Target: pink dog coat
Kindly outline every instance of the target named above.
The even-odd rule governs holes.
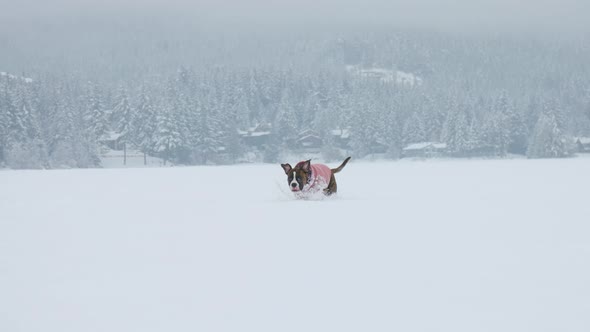
[[[311,179],[308,184],[304,187],[304,191],[319,191],[324,189],[328,186],[332,174],[331,169],[327,166],[323,164],[310,164],[311,172]],[[299,165],[305,163],[304,160],[296,165]]]

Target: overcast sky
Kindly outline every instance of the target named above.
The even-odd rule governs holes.
[[[506,27],[532,30],[539,29],[555,29],[571,31],[590,30],[590,0],[399,0],[209,0],[188,1],[184,0],[40,0],[0,0],[0,16],[7,20],[24,22],[40,18],[57,20],[69,17],[79,17],[109,15],[183,15],[196,19],[213,21],[218,23],[249,22],[254,21],[273,24],[284,22],[295,24],[323,23],[325,24],[360,23],[384,24],[442,28],[483,28],[490,29]]]

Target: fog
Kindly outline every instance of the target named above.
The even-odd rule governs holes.
[[[53,1],[27,0],[17,2],[3,0],[0,17],[11,22],[29,23],[33,20],[65,21],[81,17],[98,17],[102,18],[129,17],[159,18],[172,22],[179,19],[198,20],[202,22],[224,24],[240,23],[285,24],[305,26],[310,24],[321,25],[357,25],[361,24],[441,29],[507,31],[505,30],[574,32],[588,31],[589,23],[590,2],[583,0],[526,0],[522,1],[500,0],[418,0],[414,1],[388,0],[344,0],[316,1],[310,0],[288,1],[256,0],[245,1],[229,0],[221,1],[205,0],[196,1],[180,0],[164,1],[148,0],[144,1],[118,0],[93,1],[89,0],[61,0]]]

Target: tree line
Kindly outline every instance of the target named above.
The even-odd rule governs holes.
[[[565,64],[553,62],[564,60],[563,55],[535,45],[505,55],[506,44],[493,42],[471,44],[451,42],[441,45],[431,39],[386,39],[374,37],[367,40],[334,38],[317,44],[306,65],[288,63],[178,67],[176,71],[151,75],[133,75],[134,79],[122,79],[117,82],[45,71],[31,80],[5,73],[0,78],[0,164],[13,168],[100,167],[101,141],[115,134],[120,143],[144,153],[182,164],[220,164],[239,162],[245,153],[254,153],[262,161],[275,162],[281,153],[294,148],[292,142],[305,130],[312,129],[323,142],[322,152],[327,156],[339,155],[341,147],[337,146],[331,133],[335,129],[346,129],[351,135],[346,151],[358,159],[377,152],[393,159],[402,157],[403,148],[411,144],[430,141],[446,143],[448,155],[458,157],[482,156],[503,157],[509,154],[521,154],[531,158],[564,157],[574,154],[573,136],[590,136],[590,86],[587,66],[580,58]],[[405,84],[347,71],[346,64],[364,68],[380,68],[392,74],[400,70],[421,77],[421,84]],[[260,146],[245,145],[239,133],[265,123],[270,129],[269,139]],[[322,64],[310,66],[317,54],[322,54]],[[441,47],[454,54],[429,54]]]

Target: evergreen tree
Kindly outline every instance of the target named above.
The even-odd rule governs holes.
[[[445,115],[443,109],[440,105],[436,105],[434,99],[430,95],[423,93],[421,96],[420,112],[418,113],[423,120],[424,132],[426,141],[438,142],[441,138],[441,131],[444,123]]]
[[[403,129],[401,125],[402,123],[400,119],[399,106],[395,103],[390,106],[383,109],[385,113],[381,116],[382,120],[381,122],[384,127],[382,139],[387,145],[386,155],[392,159],[398,159],[402,157],[403,143]]]
[[[526,154],[527,129],[522,115],[515,110],[514,106],[510,104],[504,91],[498,98],[495,104],[494,112],[496,116],[494,122],[496,132],[499,137],[495,145],[497,146],[498,155],[503,155],[507,152],[522,154]]]
[[[406,146],[410,144],[415,143],[425,142],[427,139],[427,135],[425,131],[424,126],[423,120],[417,112],[413,112],[412,116],[407,120],[404,126],[403,131],[403,142]]]
[[[551,113],[543,113],[539,118],[533,132],[527,152],[527,158],[562,158],[570,155],[568,140],[559,127],[555,116]]]
[[[277,136],[281,142],[285,142],[292,141],[296,139],[299,132],[297,128],[297,121],[295,109],[293,107],[293,103],[291,99],[289,90],[287,88],[283,94],[279,107],[277,118],[275,122],[277,124],[273,127],[275,131],[276,129]]]
[[[479,137],[481,144],[490,150],[497,156],[505,156],[508,150],[510,139],[508,129],[506,126],[506,122],[503,114],[499,112],[493,112],[484,118],[484,122],[481,128]]]
[[[144,154],[144,164],[147,164],[147,154],[154,152],[154,136],[156,131],[157,119],[157,114],[153,106],[152,101],[143,87],[139,99],[139,103],[133,119],[131,127],[133,130],[133,142]]]
[[[26,105],[22,99],[22,95],[17,99],[12,93],[8,93],[6,102],[7,108],[8,125],[7,130],[7,142],[6,147],[9,148],[14,144],[24,142],[27,138],[27,130],[26,126],[28,110]]]
[[[210,95],[207,103],[200,108],[199,121],[199,129],[200,135],[196,150],[199,162],[205,164],[214,160],[221,146],[220,140],[221,124],[218,109],[214,97]]]
[[[86,119],[88,124],[89,133],[90,131],[92,139],[99,140],[104,138],[108,135],[109,129],[109,115],[103,107],[100,95],[98,91],[98,87],[94,84],[90,83],[87,99]]]
[[[61,94],[55,96],[54,105],[51,110],[52,116],[55,120],[50,131],[50,135],[48,145],[48,152],[50,157],[51,163],[54,167],[76,167],[76,162],[73,158],[73,145],[77,143],[74,141],[75,131],[81,129],[76,127],[75,118],[71,105]]]
[[[506,124],[508,128],[509,135],[509,139],[508,152],[518,154],[526,154],[527,147],[528,141],[528,130],[522,114],[517,112],[512,113],[507,115]]]
[[[9,134],[8,130],[9,126],[9,106],[8,87],[6,83],[0,85],[1,90],[0,91],[1,96],[0,101],[0,167],[4,161],[5,157],[5,150],[7,146],[9,138]],[[0,83],[7,82],[3,79]]]
[[[447,115],[441,136],[443,141],[447,144],[448,151],[455,156],[461,157],[465,156],[471,145],[470,140],[470,124],[464,107],[457,104],[454,99],[449,101]]]
[[[131,127],[133,123],[134,115],[125,89],[121,86],[118,91],[118,95],[116,98],[116,104],[113,109],[113,118],[115,119],[116,125],[115,124],[116,131],[120,136],[120,142],[127,142],[130,138],[133,131]]]
[[[133,132],[132,126],[133,122],[134,115],[131,108],[125,89],[121,86],[117,97],[117,103],[113,110],[113,115],[117,122],[116,126],[116,130],[119,136],[119,142],[123,144],[124,154],[124,159],[123,164],[126,165],[127,163],[127,146],[130,141],[131,143],[131,136]]]
[[[156,128],[154,135],[154,151],[161,154],[164,160],[164,164],[174,156],[174,152],[182,145],[181,135],[177,123],[175,122],[169,109],[164,109],[157,115],[156,120],[157,121]]]
[[[373,152],[376,142],[377,144],[378,127],[379,122],[377,121],[378,115],[373,99],[368,94],[360,98],[355,111],[352,116],[352,122],[354,125],[351,129],[351,138],[350,144],[352,149],[357,157],[363,157]]]
[[[238,129],[244,130],[248,129],[251,125],[250,120],[250,110],[248,105],[247,98],[242,92],[237,98],[236,106],[237,117],[236,124]]]
[[[546,101],[543,105],[543,110],[536,124],[529,142],[527,153],[527,158],[561,158],[569,156],[572,150],[572,140],[564,133],[560,124],[555,115],[556,110],[555,106],[552,102]]]

